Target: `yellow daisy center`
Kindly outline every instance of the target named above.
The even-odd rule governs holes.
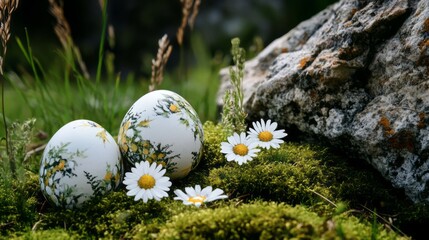
[[[248,151],[248,147],[244,144],[241,143],[236,145],[233,148],[233,152],[238,155],[243,156],[247,155]]]
[[[204,196],[200,196],[199,195],[192,197],[188,198],[188,202],[190,202],[194,204],[200,203],[201,204],[205,201],[206,197]]]
[[[169,110],[172,112],[177,112],[178,111],[178,107],[176,105],[172,104],[169,106]]]
[[[267,131],[263,131],[259,133],[258,137],[260,141],[267,142],[272,140],[273,138],[273,134],[271,132]]]
[[[138,186],[141,188],[146,189],[150,189],[154,187],[156,182],[154,178],[150,175],[148,174],[144,174],[146,175],[141,176],[138,181]]]

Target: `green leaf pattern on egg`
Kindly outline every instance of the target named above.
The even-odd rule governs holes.
[[[65,208],[72,208],[77,207],[82,203],[95,196],[100,196],[112,190],[119,185],[123,171],[122,164],[122,160],[118,146],[110,134],[102,127],[97,123],[87,120],[75,120],[65,125],[55,133],[49,142],[43,154],[39,174],[39,180],[42,191],[46,198],[57,206]]]
[[[166,170],[168,175],[172,178],[179,178],[185,176],[193,169],[197,166],[201,158],[203,138],[203,131],[201,122],[192,106],[183,98],[179,95],[173,92],[165,90],[157,90],[149,93],[143,96],[133,104],[125,115],[120,127],[118,137],[118,143],[123,157],[125,157],[131,165],[143,161],[156,162],[162,165]]]
[[[127,113],[125,117],[127,120],[121,127],[118,138],[119,145],[125,157],[133,164],[142,161],[156,162],[166,168],[167,173],[174,172],[176,163],[170,160],[177,158],[180,158],[180,154],[172,155],[172,151],[169,149],[172,145],[163,145],[154,143],[149,140],[141,139],[142,132],[140,128],[146,128],[150,127],[150,122],[153,120],[147,119],[140,120],[141,112],[135,114],[132,107]]]
[[[120,179],[120,167],[117,163],[113,169],[110,165],[111,164],[107,164],[106,171],[106,173],[103,179],[99,179],[95,176],[89,172],[85,171],[84,170],[84,174],[87,180],[87,183],[90,184],[93,191],[93,195],[98,197],[102,196],[105,192],[107,192],[111,190],[119,183]]]
[[[203,132],[201,125],[195,124],[190,124],[191,121],[196,122],[200,120],[192,107],[189,103],[179,98],[167,94],[163,94],[164,98],[159,100],[158,99],[158,103],[154,109],[157,115],[161,115],[168,118],[171,114],[180,114],[180,122],[187,127],[191,127],[194,134],[195,141],[198,137],[202,142],[203,136],[202,132]]]
[[[43,158],[40,179],[41,188],[56,205],[64,206],[73,205],[77,203],[82,194],[74,194],[76,186],[72,186],[61,184],[61,180],[65,177],[74,177],[78,176],[74,173],[77,163],[74,159],[77,157],[82,158],[86,157],[83,151],[68,152],[68,147],[71,143],[62,143],[58,146],[54,146],[48,150],[47,156]]]

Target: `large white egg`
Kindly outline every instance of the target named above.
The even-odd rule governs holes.
[[[166,175],[173,179],[185,177],[190,171],[198,165],[201,156],[203,143],[203,131],[201,122],[197,114],[190,104],[181,96],[171,91],[163,90],[157,90],[146,94],[136,101],[127,112],[121,124],[118,137],[119,146],[123,156],[133,165],[138,162],[144,161],[155,162],[163,165],[166,169]]]
[[[65,125],[56,132],[47,144],[42,157],[39,175],[39,180],[43,194],[46,198],[57,206],[67,208],[79,207],[84,202],[90,199],[94,196],[100,196],[112,190],[120,184],[123,169],[121,156],[118,145],[115,140],[105,129],[95,122],[88,120],[75,120]]]

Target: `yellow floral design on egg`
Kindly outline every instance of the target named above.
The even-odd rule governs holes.
[[[118,143],[121,150],[125,152],[128,151],[127,139],[126,138],[126,133],[128,130],[131,124],[131,122],[130,121],[126,121],[122,126],[119,131],[118,138]]]
[[[152,120],[146,119],[145,119],[141,121],[140,122],[138,125],[138,126],[143,127],[149,127],[149,125]]]
[[[110,181],[112,178],[112,172],[108,171],[107,171],[103,179],[106,181]]]
[[[171,112],[175,113],[181,110],[179,108],[178,106],[174,104],[170,104],[169,109]]]
[[[163,90],[157,90],[149,93],[143,96],[132,105],[124,117],[119,130],[118,142],[123,156],[132,165],[142,161],[155,162],[165,167],[167,171],[167,176],[173,178],[181,178],[187,175],[191,169],[198,165],[201,155],[203,140],[203,134],[202,125],[195,111],[189,103],[182,97],[174,92]]]
[[[41,190],[46,199],[53,204],[59,207],[66,208],[74,208],[78,207],[83,203],[96,196],[104,195],[119,185],[120,179],[122,172],[122,160],[119,148],[116,142],[106,130],[96,123],[88,120],[75,120],[65,125],[56,132],[49,141],[43,153],[40,165],[39,174],[39,182]]]
[[[108,138],[107,137],[106,130],[103,130],[99,132],[95,135],[98,137],[102,139],[103,143],[107,142],[105,141],[109,142]]]

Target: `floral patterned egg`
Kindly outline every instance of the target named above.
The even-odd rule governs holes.
[[[73,208],[78,207],[84,202],[90,199],[94,196],[100,196],[112,190],[119,185],[123,169],[121,156],[118,145],[115,140],[105,129],[95,122],[88,120],[75,120],[65,125],[56,132],[47,144],[42,157],[39,175],[39,180],[43,194],[46,198],[57,206],[65,208]]]
[[[173,179],[185,177],[190,171],[198,165],[202,153],[203,137],[203,131],[201,122],[192,106],[181,96],[171,91],[165,90],[158,90],[146,94],[136,101],[127,112],[121,124],[118,137],[119,146],[123,156],[133,165],[138,162],[143,161],[156,162],[163,165],[166,169],[166,175]]]

